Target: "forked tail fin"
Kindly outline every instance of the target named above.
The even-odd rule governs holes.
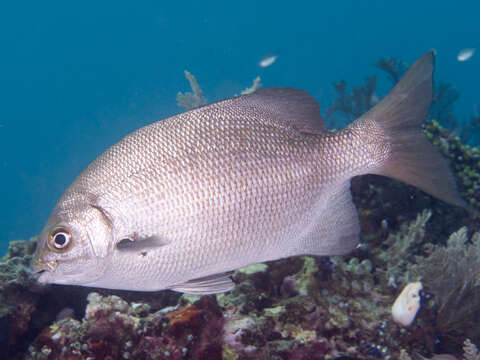
[[[414,63],[398,83],[382,101],[356,121],[360,127],[363,120],[374,121],[376,126],[381,129],[382,133],[390,148],[390,157],[372,172],[373,173],[394,178],[415,186],[432,195],[448,203],[460,206],[466,206],[465,202],[461,199],[457,190],[454,177],[448,166],[446,160],[435,149],[427,139],[422,130],[421,125],[427,116],[432,99],[434,51],[430,51]]]

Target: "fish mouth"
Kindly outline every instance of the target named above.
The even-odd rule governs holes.
[[[40,274],[46,271],[52,272],[55,271],[58,266],[58,262],[56,260],[52,260],[52,261],[45,262],[39,261],[35,261],[32,266],[32,273],[36,274]]]
[[[32,264],[32,268],[31,270],[33,274],[35,274],[36,281],[39,283],[44,284],[51,283],[52,275],[53,277],[54,272],[58,265],[57,261],[50,261],[46,262],[40,261],[36,261]]]

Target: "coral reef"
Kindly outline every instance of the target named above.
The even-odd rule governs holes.
[[[461,140],[447,131],[446,129],[442,128],[438,122],[434,121],[428,121],[425,126],[425,131],[427,136],[449,162],[451,168],[454,172],[456,176],[459,189],[463,198],[467,200],[472,207],[476,208],[480,208],[480,149],[477,147],[472,147],[467,145],[463,145]]]
[[[463,344],[463,355],[462,360],[480,360],[480,355],[476,346],[476,345],[471,342],[470,339],[466,339]],[[432,357],[428,359],[420,355],[418,356],[422,360],[455,360],[459,358],[449,354],[436,354]],[[413,360],[403,348],[400,353],[399,360]]]
[[[410,271],[412,277],[421,279],[427,291],[433,295],[433,305],[435,309],[435,331],[439,337],[449,337],[449,340],[455,340],[460,343],[466,336],[476,342],[480,342],[480,328],[478,324],[480,320],[480,232],[475,233],[469,240],[467,227],[463,227],[448,238],[446,246],[429,243],[425,245],[426,256],[416,256],[416,264],[411,266]]]
[[[423,244],[425,233],[425,227],[432,214],[430,210],[425,209],[422,213],[418,214],[414,221],[402,223],[400,227],[399,231],[390,233],[385,241],[379,246],[372,249],[371,251],[378,265],[377,272],[380,275],[379,280],[386,286],[398,287],[416,279],[410,278],[409,266],[414,263],[415,255],[419,253],[419,250]]]
[[[460,354],[458,339],[475,334],[468,327],[456,326],[455,338],[441,336],[441,346],[437,345],[440,332],[442,298],[447,295],[454,299],[456,294],[437,292],[436,288],[447,289],[438,276],[439,266],[443,266],[440,253],[447,252],[450,260],[459,256],[470,259],[465,264],[479,263],[472,253],[478,254],[479,235],[475,235],[465,248],[464,230],[451,236],[447,248],[440,245],[428,245],[423,257],[407,257],[404,262],[399,261],[401,254],[393,257],[396,252],[410,253],[419,246],[430,212],[426,210],[412,222],[404,224],[389,237],[397,239],[389,241],[382,250],[375,252],[369,246],[361,247],[350,257],[317,258],[299,257],[251,266],[235,272],[233,278],[237,285],[231,292],[214,296],[176,296],[169,292],[163,292],[169,299],[157,304],[149,297],[139,302],[132,299],[132,293],[121,293],[121,296],[98,293],[84,287],[73,296],[79,304],[86,304],[82,311],[62,291],[73,292],[71,287],[52,286],[37,293],[31,291],[31,279],[24,283],[29,285],[19,290],[17,300],[18,306],[29,296],[34,296],[34,307],[42,311],[33,311],[27,324],[29,341],[10,349],[10,359],[232,359],[315,359],[347,357],[357,359],[396,358],[402,349],[411,354],[420,353],[426,356],[447,349],[449,353]],[[406,278],[421,277],[433,296],[420,311],[413,324],[406,328],[396,325],[391,318],[390,309],[399,290],[387,284],[388,268],[412,273]],[[15,243],[15,248],[26,250],[24,266],[28,265],[33,242]],[[59,301],[53,312],[45,303],[53,300]],[[469,303],[470,309],[479,310],[478,303]],[[74,305],[75,312],[62,309]],[[463,309],[451,307],[450,312],[454,309],[463,314]],[[47,321],[37,321],[34,317],[44,317]],[[454,306],[467,306],[462,301]],[[392,256],[392,264],[387,260]],[[24,258],[20,252],[17,257]]]
[[[35,242],[14,241],[10,243],[8,252],[0,261],[0,316],[3,331],[0,351],[6,353],[9,348],[17,345],[29,328],[32,316],[36,309],[38,301],[38,294],[31,292],[24,291],[26,288],[35,287],[35,280],[31,278],[29,268],[33,253],[35,249]]]
[[[477,325],[480,319],[480,233],[476,233],[469,239],[467,235],[467,228],[463,227],[456,232],[452,233],[446,241],[446,246],[425,241],[425,227],[432,214],[430,210],[424,210],[415,220],[401,225],[398,232],[390,233],[382,245],[371,249],[370,253],[372,260],[377,266],[375,270],[378,280],[386,286],[396,287],[401,286],[411,281],[421,280],[430,299],[424,304],[429,307],[428,314],[429,320],[424,328],[425,333],[430,333],[430,343],[435,339],[439,348],[448,351],[456,351],[465,337],[469,337],[476,342],[480,341],[480,329]],[[434,345],[430,344],[430,351]]]
[[[117,296],[103,296],[94,292],[88,295],[88,303],[83,320],[65,319],[55,323],[42,331],[29,348],[26,359],[187,359],[221,359],[222,341],[223,317],[214,297],[204,297],[191,305],[168,313],[164,310],[151,313],[149,304],[137,303],[128,303]]]
[[[87,294],[93,289],[79,287],[49,286],[42,286],[36,282],[36,277],[30,272],[30,265],[36,245],[35,238],[30,241],[11,241],[8,253],[0,261],[0,322],[3,330],[0,337],[0,351],[10,359],[23,358],[22,354],[33,340],[46,327],[53,322],[66,320],[70,322],[75,315],[82,314],[85,310]],[[179,295],[171,292],[137,293],[99,289],[98,291],[106,295],[117,294],[130,301],[147,301],[154,310],[176,303]]]

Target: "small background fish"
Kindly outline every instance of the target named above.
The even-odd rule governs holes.
[[[471,58],[474,54],[476,49],[474,48],[467,48],[460,50],[460,51],[457,56],[457,60],[461,62],[470,60]]]
[[[278,57],[278,55],[270,54],[266,54],[268,55],[263,56],[261,60],[259,62],[259,66],[262,67],[268,67],[272,65],[276,60]]]

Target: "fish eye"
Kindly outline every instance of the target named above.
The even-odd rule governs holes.
[[[62,251],[66,249],[67,249],[71,242],[71,236],[72,238],[70,231],[64,228],[58,228],[51,232],[49,239],[49,242],[48,242],[51,249],[55,251]]]

